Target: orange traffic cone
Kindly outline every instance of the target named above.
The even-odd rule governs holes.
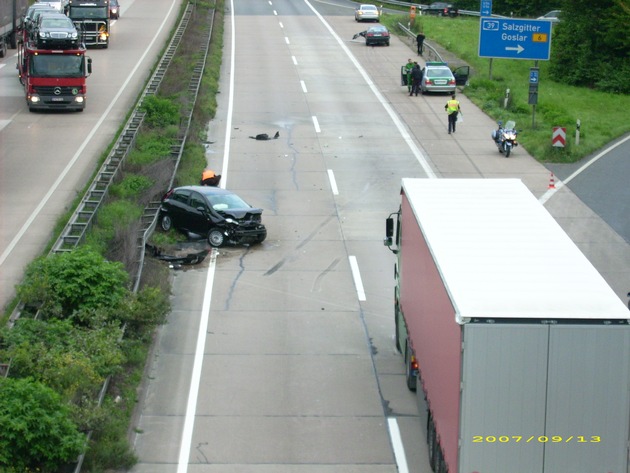
[[[551,172],[549,184],[548,188],[551,189],[555,189],[555,184],[553,172],[552,174]]]

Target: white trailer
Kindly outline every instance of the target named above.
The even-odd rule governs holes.
[[[401,208],[387,220],[386,245],[397,254],[395,302],[396,342],[406,361],[408,386],[424,396],[428,411],[427,436],[431,466],[438,473],[628,473],[630,433],[630,311],[553,218],[518,179],[402,179]]]

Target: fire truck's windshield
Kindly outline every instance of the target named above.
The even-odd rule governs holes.
[[[80,20],[101,19],[108,18],[109,14],[107,7],[89,7],[83,6],[81,7],[71,7],[69,14],[70,18],[74,20]]]
[[[32,57],[30,64],[30,74],[34,77],[84,77],[84,65],[83,56],[69,55],[37,55]]]

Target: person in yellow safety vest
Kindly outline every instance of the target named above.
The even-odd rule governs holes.
[[[448,134],[455,133],[456,129],[457,114],[461,112],[460,102],[456,99],[456,95],[454,92],[451,99],[447,102],[445,106],[445,110],[448,114]]]
[[[216,175],[214,171],[210,169],[206,169],[202,172],[202,176],[201,180],[200,185],[211,186],[218,186],[222,175]]]

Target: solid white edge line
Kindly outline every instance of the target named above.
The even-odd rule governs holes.
[[[428,160],[416,145],[407,128],[396,112],[381,93],[371,79],[368,74],[345,44],[332,28],[315,8],[310,4],[308,0],[304,0],[305,3],[321,21],[335,39],[359,72],[376,97],[389,115],[400,134],[423,169],[428,178],[437,178],[438,176],[431,167]]]
[[[400,473],[408,473],[408,466],[399,428],[397,422],[396,418],[390,417],[386,420],[388,420],[388,424],[390,436],[393,448],[398,471]]]
[[[589,167],[608,153],[629,140],[630,140],[630,136],[627,137],[608,147],[603,150],[598,154],[588,161],[569,176],[562,181],[558,181],[554,189],[550,189],[538,200],[543,204],[547,202],[556,192],[566,185]]]
[[[228,99],[228,106],[226,120],[226,127],[224,145],[223,164],[221,173],[222,177],[220,183],[220,188],[226,188],[227,182],[231,136],[231,124],[233,119],[234,89],[235,63],[235,24],[233,0],[231,0],[231,20],[232,36],[230,48],[231,55],[230,72]]]
[[[328,169],[327,171],[332,191],[334,195],[338,195],[338,189],[334,175],[333,171],[332,169]]]
[[[98,121],[86,137],[73,157],[69,162],[32,213],[5,250],[0,257],[0,266],[4,263],[17,244],[28,230],[48,201],[70,171],[96,132],[100,128],[113,107],[115,106],[118,100],[137,71],[153,45],[164,27],[177,1],[173,0],[169,11],[156,33],[151,42],[147,47],[131,72]]]
[[[203,360],[205,353],[205,345],[207,334],[212,296],[212,291],[216,265],[217,250],[213,249],[210,255],[210,262],[205,285],[203,302],[195,352],[193,368],[192,372],[181,443],[179,457],[177,473],[186,473],[188,466],[194,428],[195,417],[203,364]]]
[[[193,369],[180,448],[177,473],[186,473],[188,468],[197,403],[205,345],[211,300],[211,296],[216,266],[217,250],[213,249],[211,255],[205,289]],[[230,0],[231,21],[232,35],[230,47],[231,56],[230,65],[230,74],[224,150],[222,171],[221,188],[226,188],[228,170],[231,134],[231,126],[233,114],[235,57],[235,30],[234,1]]]
[[[357,294],[359,301],[366,301],[366,297],[356,257],[351,255],[349,257],[349,261],[351,268],[352,274],[355,284]]]

